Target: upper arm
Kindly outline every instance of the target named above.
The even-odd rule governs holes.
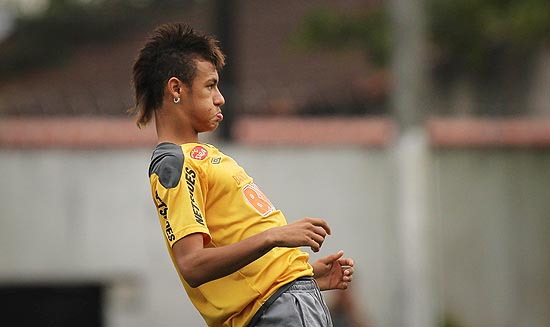
[[[199,233],[194,233],[185,236],[176,241],[172,246],[172,250],[179,272],[186,282],[192,287],[196,287],[200,283],[196,281],[196,270],[198,265],[194,260],[202,255],[198,252],[205,248],[204,247],[203,235]]]
[[[204,248],[203,236],[199,233],[193,233],[181,238],[174,243],[172,247],[173,252],[175,257],[177,261],[183,260],[191,255]],[[183,261],[182,264],[186,264]]]
[[[149,174],[153,199],[157,208],[157,212],[167,240],[171,247],[175,242],[189,234],[200,233],[204,236],[204,242],[208,243],[210,238],[208,229],[203,217],[202,201],[197,200],[202,197],[199,181],[195,180],[197,175],[185,160],[181,147],[170,143],[163,143],[157,147],[154,153],[149,170]],[[190,177],[191,171],[194,176]]]

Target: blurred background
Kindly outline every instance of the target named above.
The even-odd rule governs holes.
[[[21,326],[204,326],[202,319],[189,302],[167,254],[149,191],[147,171],[156,136],[152,126],[139,130],[126,112],[133,104],[131,78],[132,63],[148,34],[157,24],[181,21],[218,38],[229,63],[221,73],[221,90],[226,99],[223,125],[214,133],[202,136],[202,141],[212,143],[239,162],[290,221],[309,215],[326,218],[334,231],[315,258],[342,249],[356,261],[355,279],[350,290],[325,292],[336,327],[541,327],[550,325],[550,5],[547,0],[348,0],[338,1],[194,0],[0,0],[0,181],[0,314]]]

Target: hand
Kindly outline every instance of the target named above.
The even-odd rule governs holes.
[[[354,261],[350,258],[342,258],[344,251],[340,251],[336,253],[319,259],[312,264],[314,273],[314,277],[321,290],[342,289],[347,289],[348,285],[352,280],[352,276],[354,272]]]
[[[270,229],[271,236],[274,241],[275,246],[282,247],[292,247],[309,246],[313,252],[318,252],[323,243],[326,236],[331,234],[330,228],[325,220],[317,218],[303,218],[293,223]]]

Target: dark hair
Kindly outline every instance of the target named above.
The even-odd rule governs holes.
[[[218,45],[218,41],[212,37],[197,33],[188,25],[180,23],[163,24],[155,29],[140,52],[133,66],[133,86],[135,93],[135,106],[128,111],[136,115],[136,124],[140,127],[145,126],[152,118],[154,110],[162,106],[165,85],[171,77],[176,77],[190,87],[195,76],[197,59],[205,60],[211,62],[219,72],[225,64],[225,57]]]

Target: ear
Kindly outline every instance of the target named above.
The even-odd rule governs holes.
[[[174,98],[179,98],[183,95],[181,94],[186,91],[186,86],[182,81],[175,77],[172,77],[168,80],[167,85],[167,91],[173,99]]]

